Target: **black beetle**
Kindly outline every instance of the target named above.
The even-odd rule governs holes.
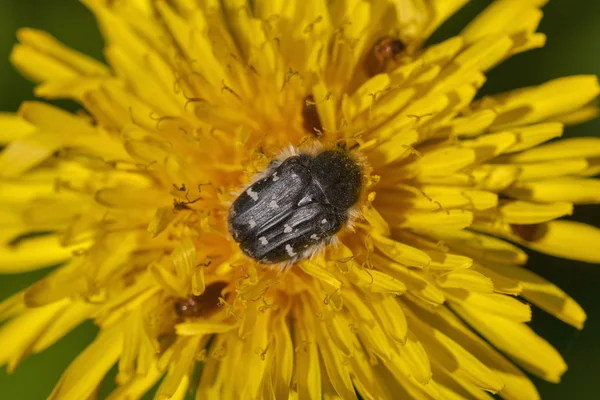
[[[362,188],[362,175],[361,166],[343,149],[324,150],[317,155],[301,154],[292,155],[281,162],[270,165],[263,178],[255,182],[242,192],[229,209],[229,231],[244,253],[259,262],[267,264],[284,263],[292,263],[309,256],[331,240],[349,219],[351,208],[358,202]]]

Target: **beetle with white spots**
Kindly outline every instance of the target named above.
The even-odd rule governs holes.
[[[308,257],[331,242],[339,231],[354,218],[363,187],[363,175],[361,165],[346,149],[336,148],[322,151],[315,154],[293,154],[284,159],[272,163],[263,174],[261,178],[246,188],[233,203],[229,211],[229,230],[232,236],[246,255],[260,263],[290,265],[301,259]]]

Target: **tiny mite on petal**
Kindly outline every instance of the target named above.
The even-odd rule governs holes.
[[[372,76],[384,72],[388,62],[393,61],[405,50],[405,45],[401,40],[393,38],[389,36],[384,36],[377,41],[373,46],[367,56],[365,64],[368,76]]]
[[[358,201],[363,187],[361,166],[343,147],[321,151],[317,155],[295,154],[269,166],[263,177],[244,190],[231,206],[228,219],[229,231],[244,253],[259,262],[266,264],[286,263],[290,264],[313,254],[329,242],[354,215],[353,207]]]

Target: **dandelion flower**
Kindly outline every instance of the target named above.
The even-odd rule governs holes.
[[[599,172],[600,139],[584,138],[547,142],[562,135],[563,126],[593,117],[599,86],[594,76],[575,76],[474,100],[488,70],[512,55],[544,45],[545,35],[536,32],[544,0],[496,0],[457,36],[426,48],[424,41],[467,0],[449,1],[218,1],[84,0],[96,16],[105,39],[107,66],[68,48],[46,33],[24,28],[10,59],[25,76],[39,83],[34,92],[42,99],[76,99],[83,109],[73,115],[41,101],[25,102],[17,113],[0,115],[2,240],[0,272],[18,273],[60,264],[46,277],[0,304],[0,360],[11,372],[24,357],[44,350],[84,320],[93,320],[101,332],[65,371],[50,398],[79,399],[92,397],[111,366],[119,365],[113,398],[138,398],[159,382],[157,398],[182,398],[192,390],[198,399],[313,398],[490,398],[490,392],[507,399],[535,399],[539,396],[524,371],[556,383],[567,368],[559,353],[529,327],[530,302],[580,330],[586,314],[566,293],[525,267],[527,255],[518,245],[561,257],[599,263],[600,230],[584,224],[556,219],[572,213],[573,205],[600,201],[600,183],[590,177]],[[244,255],[227,230],[229,204],[282,150],[293,146],[301,151],[317,144],[327,149],[343,143],[363,160],[364,190],[353,227],[340,230],[337,243],[284,269],[262,265]]]

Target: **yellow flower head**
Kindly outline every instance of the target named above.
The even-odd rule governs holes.
[[[42,102],[24,102],[18,113],[0,115],[1,234],[0,273],[21,272],[61,264],[46,277],[0,305],[0,363],[13,370],[24,356],[42,351],[84,320],[94,320],[101,333],[66,369],[51,398],[82,399],[92,396],[110,367],[118,363],[117,387],[111,398],[138,398],[160,381],[158,399],[183,398],[190,389],[200,399],[414,398],[419,399],[489,398],[486,391],[510,399],[537,399],[539,394],[522,370],[556,383],[567,368],[559,353],[529,328],[530,302],[581,330],[586,313],[560,289],[524,267],[528,255],[513,243],[551,254],[589,262],[600,262],[600,231],[584,224],[555,219],[571,213],[574,204],[600,202],[600,183],[590,177],[599,172],[600,140],[591,138],[542,143],[562,135],[563,125],[594,117],[599,86],[595,76],[568,77],[532,87],[474,100],[488,70],[514,54],[544,45],[545,36],[536,32],[544,0],[496,0],[458,36],[426,48],[424,41],[467,0],[336,0],[332,1],[234,0],[84,0],[97,17],[105,38],[107,66],[69,49],[44,32],[22,29],[11,59],[24,75],[38,82],[35,95],[48,99],[75,99],[83,109],[74,115]],[[268,267],[245,255],[229,232],[228,212],[235,197],[291,145],[299,153],[339,147],[361,163],[362,191],[352,226],[340,229],[334,244],[285,268]]]

